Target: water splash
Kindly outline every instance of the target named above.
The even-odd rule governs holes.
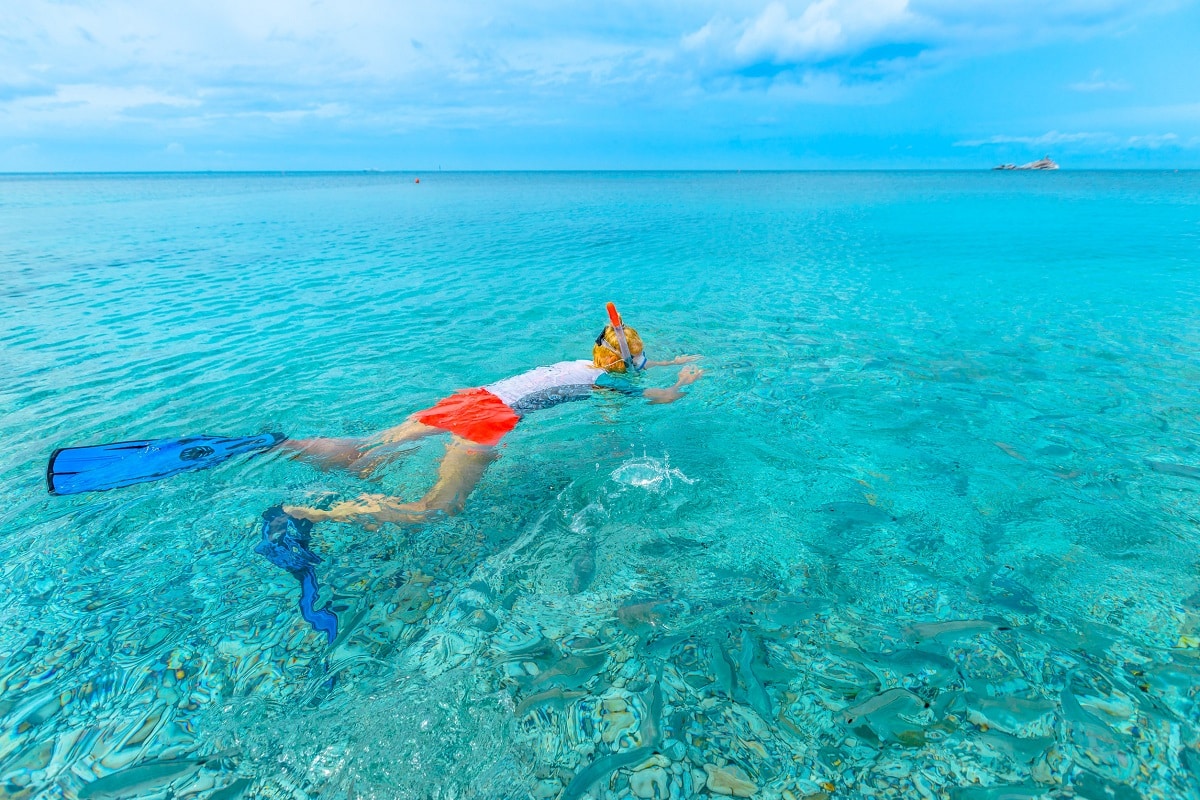
[[[647,455],[624,462],[611,473],[611,478],[618,483],[656,493],[666,492],[672,489],[676,480],[689,485],[696,483],[695,479],[690,478],[677,468],[670,466],[668,455],[664,453],[663,459],[658,459]]]

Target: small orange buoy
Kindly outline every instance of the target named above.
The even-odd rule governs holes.
[[[420,182],[420,179],[418,178],[416,178],[414,182],[417,184],[421,183]]]

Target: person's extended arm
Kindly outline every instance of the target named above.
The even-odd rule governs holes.
[[[664,389],[649,388],[642,391],[642,395],[653,404],[661,404],[670,403],[680,399],[686,395],[680,389],[684,386],[692,384],[703,375],[703,371],[693,366],[687,366],[680,370],[677,380],[674,386]]]
[[[700,355],[682,355],[668,361],[647,361],[642,368],[644,369],[654,367],[681,365],[694,362],[700,359]]]

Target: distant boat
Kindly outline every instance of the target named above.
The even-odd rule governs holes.
[[[1058,170],[1060,166],[1047,155],[1044,158],[1021,165],[1009,164],[998,165],[992,169],[996,170]]]

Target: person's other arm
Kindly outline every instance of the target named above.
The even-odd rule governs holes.
[[[681,388],[695,382],[704,374],[702,370],[692,366],[685,366],[680,372],[674,385],[668,388],[654,388],[640,389],[621,378],[606,374],[600,377],[595,385],[599,388],[617,392],[631,396],[640,396],[646,398],[651,404],[664,404],[674,402],[685,396]]]
[[[668,361],[647,361],[642,369],[666,366],[681,365],[694,362],[699,360],[702,357],[698,355],[682,355]]]

